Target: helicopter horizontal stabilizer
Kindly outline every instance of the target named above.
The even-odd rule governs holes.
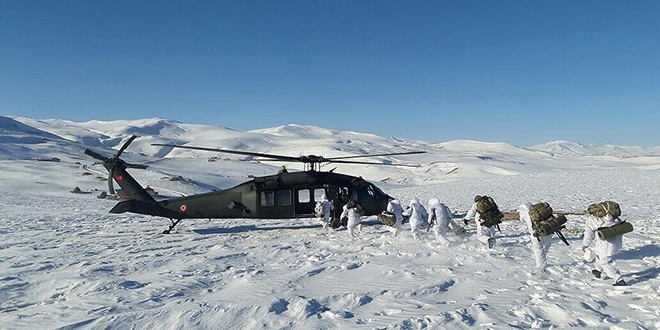
[[[130,200],[128,201],[123,201],[116,204],[109,212],[110,213],[118,214],[128,212],[136,201],[137,200]]]

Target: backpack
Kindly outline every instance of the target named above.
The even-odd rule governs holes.
[[[534,231],[533,235],[539,240],[541,239],[538,237],[547,236],[555,233],[568,247],[569,243],[561,231],[561,229],[565,228],[565,224],[567,221],[566,215],[561,215],[557,217],[552,216],[546,220],[542,221],[536,223],[536,228],[533,220],[532,223]]]
[[[531,222],[535,237],[546,236],[550,235],[556,231],[550,223],[550,220],[554,219],[552,212],[553,211],[549,204],[545,202],[534,204],[529,210],[529,214]]]
[[[529,215],[532,221],[532,223],[536,222],[545,221],[552,217],[553,210],[547,202],[544,202],[533,205],[529,210]]]
[[[352,199],[348,201],[346,205],[347,209],[354,209],[355,214],[359,217],[363,216],[364,212],[360,205],[356,203]]]
[[[480,216],[482,226],[490,227],[499,225],[504,217],[504,216],[492,198],[488,196],[483,196],[477,201],[476,208]]]
[[[377,216],[378,220],[382,223],[388,226],[394,226],[396,222],[396,220],[395,215],[387,211],[383,211],[382,213]]]
[[[621,212],[620,207],[618,203],[613,201],[605,201],[596,203],[589,205],[587,209],[588,213],[594,216],[599,218],[603,217],[609,213],[613,218],[617,218],[621,216]]]
[[[554,232],[568,247],[569,243],[561,231],[565,226],[567,219],[564,214],[557,217],[554,217],[552,209],[548,203],[543,202],[533,205],[529,210],[529,214],[533,231],[533,236],[540,240],[540,237],[552,235]]]

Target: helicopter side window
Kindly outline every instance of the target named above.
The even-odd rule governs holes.
[[[320,201],[323,194],[325,194],[325,189],[321,188],[318,188],[314,190],[314,200],[316,201]]]
[[[274,197],[275,195],[273,191],[262,191],[261,194],[261,206],[272,206],[276,203],[274,203],[275,199]]]
[[[287,206],[292,204],[291,191],[289,190],[278,190],[280,191],[276,191],[275,197],[276,203],[276,205],[281,206]]]
[[[298,190],[298,202],[301,203],[309,203],[311,200],[310,190],[308,189]]]

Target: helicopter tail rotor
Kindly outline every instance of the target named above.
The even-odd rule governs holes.
[[[113,183],[114,180],[120,181],[123,177],[121,174],[117,176],[115,175],[118,169],[121,168],[121,172],[125,172],[126,168],[146,169],[149,166],[139,164],[127,163],[120,158],[121,155],[137,136],[133,135],[122,145],[117,153],[111,157],[106,157],[90,149],[86,149],[84,153],[98,160],[102,161],[104,166],[108,171],[108,192],[115,195],[115,191]]]

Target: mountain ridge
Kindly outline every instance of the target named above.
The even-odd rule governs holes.
[[[400,142],[414,142],[431,146],[466,145],[478,146],[478,149],[486,149],[490,146],[505,146],[520,149],[543,151],[555,154],[579,155],[637,157],[660,156],[660,146],[652,147],[617,145],[608,144],[604,145],[589,145],[563,140],[557,140],[526,147],[522,147],[502,142],[487,142],[461,139],[438,142],[429,142],[392,136],[386,137],[368,133],[336,130],[313,125],[304,125],[293,123],[273,127],[242,131],[222,126],[183,123],[179,121],[160,118],[148,118],[133,120],[119,120],[107,121],[93,120],[85,122],[77,122],[59,119],[35,119],[26,117],[8,116],[0,116],[0,129],[3,129],[3,122],[12,121],[26,126],[23,132],[27,134],[27,128],[47,133],[71,140],[69,134],[61,134],[65,127],[69,129],[75,127],[89,132],[91,134],[77,134],[77,136],[93,136],[95,132],[98,140],[103,141],[113,140],[113,143],[93,143],[88,140],[82,142],[91,146],[117,146],[121,142],[116,140],[132,135],[145,136],[163,136],[174,141],[184,132],[194,129],[201,129],[212,132],[208,134],[217,139],[217,133],[221,132],[220,136],[237,136],[242,134],[264,134],[270,136],[277,136],[304,139],[318,139],[335,138],[343,136],[361,137],[380,140],[384,139]],[[206,136],[202,141],[213,139]],[[200,141],[180,141],[188,143]]]
[[[656,168],[660,162],[660,148],[612,146],[587,146],[562,140],[530,147],[519,147],[501,142],[483,142],[471,140],[455,140],[435,143],[349,131],[343,131],[308,125],[291,124],[249,131],[240,131],[221,126],[190,124],[159,118],[132,120],[74,122],[66,120],[54,119],[43,120],[23,117],[0,117],[0,159],[8,160],[15,159],[60,158],[78,162],[90,161],[83,149],[90,148],[108,155],[114,154],[130,135],[139,136],[121,157],[133,162],[155,162],[170,159],[198,159],[255,160],[254,157],[157,146],[152,143],[184,145],[291,156],[319,155],[328,158],[419,151],[427,153],[415,155],[372,157],[368,161],[384,164],[417,164],[418,167],[403,167],[368,165],[325,164],[323,171],[334,167],[339,171],[365,177],[372,180],[403,183],[408,182],[428,183],[466,179],[478,179],[503,175],[571,169],[578,167],[601,168],[628,167],[637,168]],[[259,160],[263,173],[273,173],[280,164],[293,169],[302,169],[302,163],[275,163]],[[22,140],[15,140],[19,134]]]

